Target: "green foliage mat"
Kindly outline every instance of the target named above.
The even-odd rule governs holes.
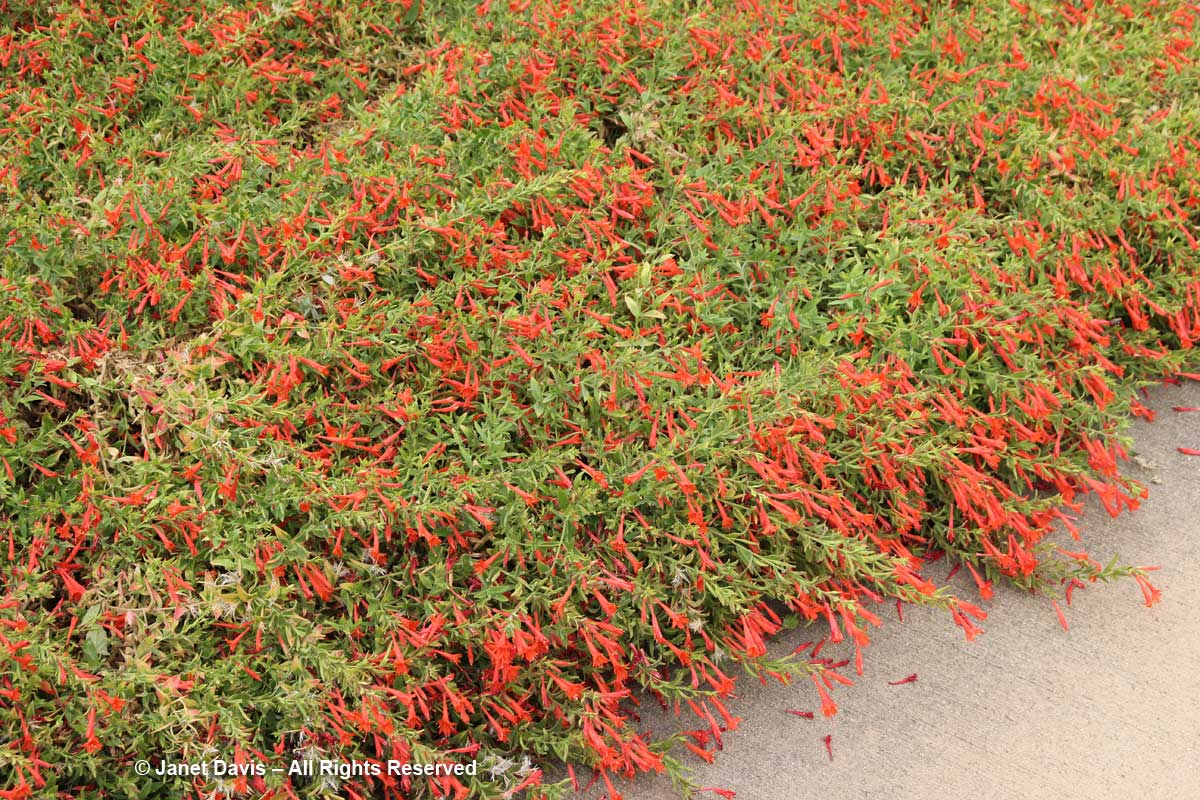
[[[864,2],[515,0],[507,2],[0,2],[0,798],[357,797],[564,797],[579,764],[609,777],[666,769],[683,781],[679,743],[706,757],[733,722],[721,705],[739,671],[806,679],[829,714],[845,668],[817,657],[769,660],[763,642],[784,625],[813,622],[861,652],[881,601],[937,605],[971,637],[983,611],[921,575],[924,558],[944,552],[975,575],[982,596],[999,580],[1048,594],[1125,575],[1157,599],[1143,568],[1098,562],[1043,538],[1091,491],[1113,512],[1134,507],[1143,490],[1119,476],[1120,432],[1143,386],[1193,368],[1200,323],[1197,7],[1183,2]],[[137,776],[136,761],[284,765],[297,758],[477,763],[476,777]],[[697,728],[663,741],[639,735],[634,704],[657,698],[695,716]]]

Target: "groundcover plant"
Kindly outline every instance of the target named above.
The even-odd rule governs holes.
[[[851,683],[881,603],[929,603],[973,637],[992,586],[1004,581],[1048,596],[1119,576],[1158,599],[1143,567],[1092,560],[1084,544],[1045,538],[1089,492],[1113,513],[1136,506],[1143,489],[1118,475],[1123,426],[1145,385],[1192,371],[1200,321],[1197,6],[1181,2],[863,2],[514,0],[510,2],[2,2],[0,25],[0,798],[350,797],[566,797],[580,766],[611,778],[664,769],[683,779],[685,747],[707,759],[733,721],[723,704],[740,672],[801,679],[831,715],[834,686]],[[853,649],[857,663],[769,659],[763,642],[783,626],[808,623]],[[302,757],[346,764],[476,764],[478,774],[317,776],[272,772]],[[677,705],[689,731],[661,740],[639,733],[637,703]],[[924,559],[943,552],[976,578],[969,598],[922,577]],[[237,774],[153,774],[213,760],[238,765]]]

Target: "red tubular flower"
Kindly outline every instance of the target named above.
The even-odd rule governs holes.
[[[1142,591],[1144,598],[1146,608],[1152,607],[1160,601],[1162,596],[1161,590],[1155,587],[1144,574],[1134,574],[1135,579]]]
[[[95,753],[101,749],[102,745],[95,735],[96,717],[96,711],[94,706],[89,708],[86,719],[86,730],[85,734],[87,738],[83,748],[90,753]]]
[[[820,696],[822,713],[826,717],[830,717],[837,713],[838,708],[827,689],[814,672],[810,677]]]

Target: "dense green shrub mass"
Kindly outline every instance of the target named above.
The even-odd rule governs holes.
[[[998,580],[1048,592],[1126,574],[1157,598],[1142,569],[1100,563],[1042,540],[1082,492],[1095,491],[1114,514],[1143,491],[1117,475],[1121,429],[1143,385],[1192,368],[1200,323],[1197,7],[1184,2],[862,2],[514,0],[507,2],[2,2],[0,17],[0,798],[330,797],[561,797],[571,788],[553,764],[587,765],[608,776],[680,767],[671,744],[639,735],[632,704],[653,696],[696,714],[698,728],[676,738],[704,756],[731,723],[721,703],[739,670],[807,675],[828,714],[839,668],[816,657],[786,665],[765,660],[764,639],[790,621],[815,621],[860,650],[882,600],[936,604],[972,636],[981,610],[921,576],[923,557],[943,551],[974,573],[984,598]],[[135,760],[283,765],[300,758],[478,763],[477,777],[138,777]]]

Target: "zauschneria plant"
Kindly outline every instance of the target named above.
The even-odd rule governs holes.
[[[983,611],[920,574],[924,556],[944,552],[974,576],[985,599],[998,580],[1049,593],[1130,575],[1156,600],[1145,571],[1058,548],[1044,537],[1092,491],[1112,513],[1136,506],[1142,489],[1118,475],[1123,420],[1140,412],[1136,389],[1195,367],[1200,321],[1197,5],[1181,3],[829,1],[318,2],[0,1],[0,798],[350,797],[558,798],[571,790],[564,762],[611,777],[664,769],[683,779],[676,743],[704,756],[733,722],[722,705],[738,671],[809,676],[828,714],[842,673],[817,659],[769,660],[764,642],[793,616],[863,649],[882,600],[934,604],[973,637]],[[299,758],[478,762],[477,777],[352,777],[342,783],[278,774],[185,778],[135,775],[136,760],[280,765]],[[664,742],[639,733],[633,705],[653,697],[695,713],[696,729]]]

